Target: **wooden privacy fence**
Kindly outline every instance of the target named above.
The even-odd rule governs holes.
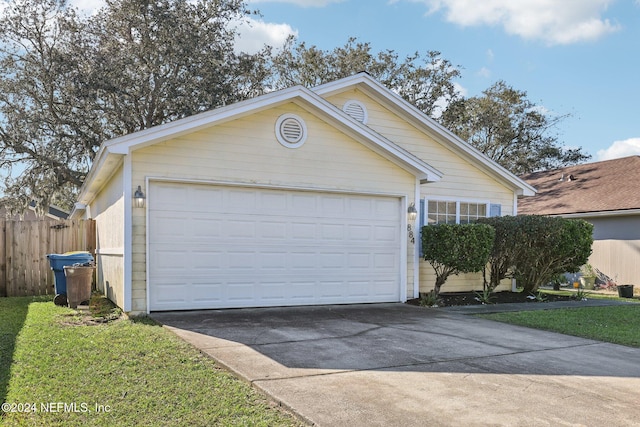
[[[49,220],[17,221],[0,219],[0,296],[27,296],[49,294],[54,294],[54,277],[47,258],[47,254],[55,253],[60,254],[71,251],[90,251],[95,258],[96,241],[95,224],[94,220],[63,220],[59,221]]]

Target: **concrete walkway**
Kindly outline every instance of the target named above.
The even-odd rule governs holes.
[[[438,309],[450,312],[456,312],[462,314],[482,314],[520,311],[534,311],[554,309],[567,308],[592,307],[599,307],[616,306],[634,304],[638,304],[637,302],[629,301],[587,298],[586,300],[580,301],[562,301],[535,303],[511,303],[459,306],[442,307]]]
[[[633,426],[640,420],[640,349],[610,344],[494,322],[441,309],[428,309],[401,304],[365,305],[223,310],[159,313],[152,317],[241,377],[252,384],[311,424],[331,426]]]

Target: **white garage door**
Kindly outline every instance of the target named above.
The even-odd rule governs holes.
[[[268,189],[158,182],[152,183],[149,192],[149,281],[150,311],[166,310],[273,306],[400,301],[400,198]]]

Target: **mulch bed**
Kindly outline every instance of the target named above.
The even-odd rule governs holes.
[[[528,294],[517,292],[504,291],[493,293],[491,301],[495,304],[508,303],[540,303],[558,301],[569,301],[574,300],[569,296],[563,296],[559,295],[545,294],[545,301],[541,302],[531,298],[527,298]],[[450,293],[440,293],[441,304],[439,306],[481,305],[482,304],[477,298],[476,292],[454,292]],[[420,299],[411,299],[406,302],[413,305],[420,305]]]

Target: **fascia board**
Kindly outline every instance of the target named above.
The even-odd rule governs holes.
[[[202,113],[182,119],[112,139],[104,142],[96,155],[92,166],[79,192],[78,201],[85,204],[89,204],[100,189],[96,185],[96,176],[101,175],[111,176],[119,166],[123,158],[133,150],[173,137],[212,125],[226,119],[237,117],[243,113],[254,111],[260,108],[263,103],[265,107],[279,98],[286,98],[295,92],[300,90],[300,87],[294,87],[286,90],[277,92]],[[120,157],[119,161],[114,164],[109,160],[115,156]],[[113,170],[109,171],[104,169],[109,164]]]
[[[616,217],[629,216],[640,215],[640,209],[627,209],[623,210],[603,211],[584,212],[570,213],[552,214],[549,216],[560,216],[564,218],[587,218],[610,217]]]
[[[361,143],[407,170],[422,180],[437,181],[441,179],[443,174],[420,159],[365,126],[358,123],[318,95],[300,85],[271,93],[175,121],[106,141],[101,147],[95,158],[94,163],[81,189],[78,201],[86,204],[90,202],[104,184],[96,182],[99,176],[102,182],[116,171],[123,157],[136,150],[170,138],[193,132],[288,102],[293,102],[329,116],[345,130],[352,135],[356,135]],[[115,156],[120,161],[112,161]]]
[[[91,170],[84,181],[77,198],[77,202],[86,205],[90,204],[122,163],[125,155],[111,153],[101,150],[94,160]]]
[[[226,121],[242,117],[244,115],[256,112],[290,100],[307,89],[300,86],[290,88],[267,94],[219,108],[136,132],[105,142],[105,145],[109,152],[121,154],[128,154],[132,151],[170,138],[174,138],[187,133],[191,133]]]
[[[300,98],[305,100],[309,106],[313,108],[332,119],[334,123],[339,125],[343,131],[355,138],[361,143],[399,166],[415,175],[418,179],[430,181],[438,181],[443,177],[443,173],[434,168],[401,147],[364,125],[353,119],[335,106],[316,94],[310,91]]]
[[[356,85],[368,95],[394,110],[402,116],[410,119],[413,125],[433,136],[446,146],[451,148],[468,160],[509,184],[519,196],[534,196],[537,190],[482,153],[428,116],[394,92],[382,85],[366,73],[360,73],[350,77],[318,86],[311,90],[319,95],[327,96],[340,91],[348,87]]]

